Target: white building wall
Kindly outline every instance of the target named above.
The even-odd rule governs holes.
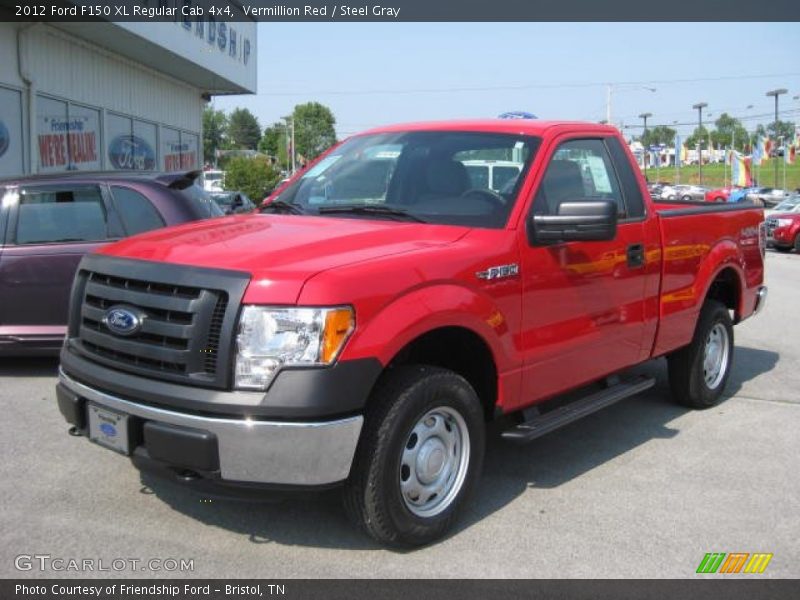
[[[29,48],[30,67],[40,93],[51,95],[195,132],[199,132],[202,120],[203,101],[199,90],[175,81],[103,49],[46,26],[32,30]]]

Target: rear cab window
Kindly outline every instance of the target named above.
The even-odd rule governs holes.
[[[71,186],[23,187],[11,193],[18,194],[11,241],[17,245],[25,245],[55,243],[102,241],[108,239],[108,216],[101,189],[95,185],[77,185]]]

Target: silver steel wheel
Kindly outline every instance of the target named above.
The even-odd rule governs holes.
[[[712,328],[707,337],[704,350],[703,369],[704,380],[708,388],[712,390],[718,387],[723,379],[727,370],[730,352],[728,331],[722,323],[716,323]]]
[[[407,508],[415,515],[421,517],[431,517],[441,513],[451,505],[463,486],[469,466],[470,454],[469,432],[465,421],[458,411],[449,407],[440,407],[429,411],[417,422],[406,440],[401,459],[399,477],[401,494]]]

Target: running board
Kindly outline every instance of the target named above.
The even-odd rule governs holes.
[[[502,433],[504,439],[521,444],[529,442],[552,431],[628,397],[632,396],[653,387],[656,379],[645,376],[641,376],[631,380],[617,383],[608,388],[574,401],[566,405],[535,417],[512,428]]]

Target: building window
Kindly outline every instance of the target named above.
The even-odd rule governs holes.
[[[154,170],[157,164],[155,148],[155,126],[151,124],[133,120],[132,118],[110,113],[107,116],[107,156],[110,168],[118,170]]]
[[[24,154],[22,120],[21,93],[16,90],[0,87],[0,176],[11,176],[23,173],[24,167]]]
[[[70,170],[100,169],[101,164],[99,152],[100,127],[99,110],[43,96],[37,96],[37,137],[35,141],[38,150],[39,172],[43,173]]]
[[[165,171],[191,170],[198,168],[198,161],[199,141],[197,135],[184,132],[174,129],[166,127],[162,127],[162,145],[163,167]]]

